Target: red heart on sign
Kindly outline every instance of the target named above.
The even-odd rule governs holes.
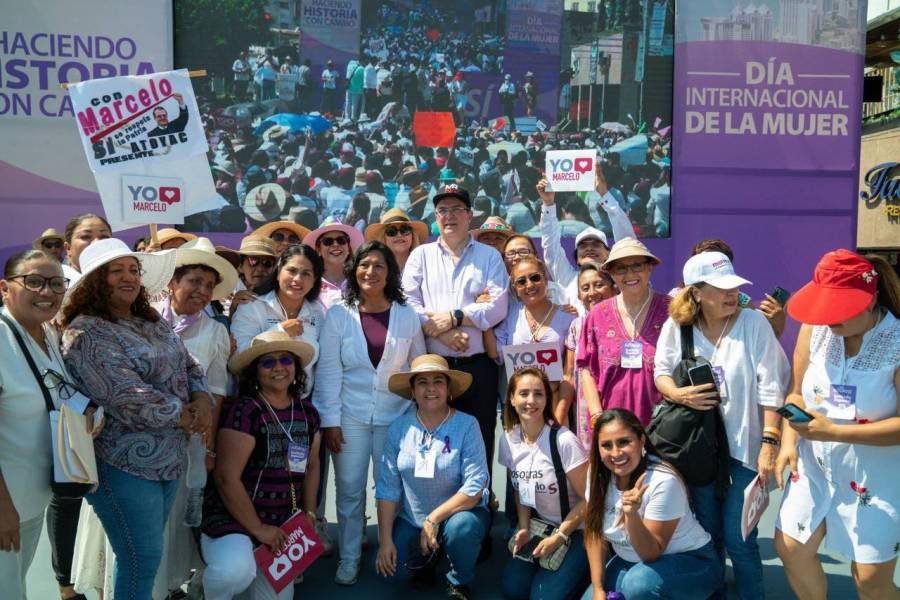
[[[590,172],[593,168],[593,159],[589,158],[580,158],[574,160],[574,167],[575,171],[581,173],[585,173]]]
[[[539,364],[548,365],[552,364],[558,360],[558,355],[556,350],[551,349],[549,350],[544,350],[536,352],[536,357]]]
[[[176,187],[159,187],[159,193],[160,199],[164,202],[170,205],[180,202],[180,189]]]

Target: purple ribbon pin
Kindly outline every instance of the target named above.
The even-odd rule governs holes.
[[[451,452],[450,443],[450,439],[448,435],[444,435],[444,446],[442,450],[442,453],[449,453]]]

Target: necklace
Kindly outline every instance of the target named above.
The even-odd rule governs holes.
[[[652,297],[652,289],[648,289],[648,294],[646,299],[634,316],[629,311],[621,295],[617,296],[617,305],[621,307],[629,318],[632,330],[631,340],[633,341],[637,339],[639,332],[637,323],[640,319],[643,312],[647,307]]]

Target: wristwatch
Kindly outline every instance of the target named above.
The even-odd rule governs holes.
[[[452,314],[455,322],[455,326],[457,327],[461,326],[465,317],[465,313],[460,309],[455,309]]]

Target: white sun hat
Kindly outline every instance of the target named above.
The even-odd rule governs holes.
[[[238,280],[238,273],[228,260],[216,254],[216,249],[209,239],[204,237],[199,237],[177,248],[175,265],[176,269],[182,266],[199,264],[214,269],[219,275],[220,281],[213,290],[211,300],[219,300],[228,296],[234,291]]]
[[[108,238],[92,242],[79,256],[79,261],[81,268],[81,276],[68,290],[69,295],[78,286],[82,284],[93,271],[114,260],[125,257],[132,257],[138,260],[143,271],[141,278],[141,283],[151,297],[156,295],[165,289],[171,279],[175,269],[176,257],[176,250],[172,249],[153,253],[134,252],[121,240],[114,238]]]

